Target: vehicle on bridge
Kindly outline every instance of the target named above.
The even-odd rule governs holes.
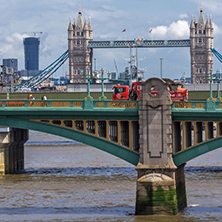
[[[129,86],[125,85],[120,85],[118,84],[112,88],[114,89],[113,96],[113,100],[135,100],[139,99],[140,94],[142,91],[142,87],[140,83],[138,82],[133,82],[131,85],[131,90]]]
[[[131,85],[131,90],[129,86],[125,85],[119,85],[119,84],[113,87],[114,90],[113,95],[113,100],[139,100],[140,95],[142,91],[142,87],[140,83],[138,82],[133,82]],[[168,79],[164,79],[168,84],[169,93],[170,93],[172,102],[173,101],[187,101],[188,99],[188,90],[184,88],[180,87],[171,80],[171,81]],[[152,90],[151,88],[151,92],[153,95],[157,95],[158,93],[154,86]]]

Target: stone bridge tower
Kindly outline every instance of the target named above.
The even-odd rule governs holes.
[[[77,19],[77,23],[74,19],[74,24],[72,24],[71,19],[69,24],[68,31],[68,38],[69,60],[69,78],[71,83],[83,83],[87,81],[81,77],[81,75],[85,78],[87,74],[88,76],[88,69],[87,71],[88,67],[91,75],[92,71],[92,49],[87,48],[88,44],[88,40],[89,41],[93,39],[93,31],[92,29],[90,19],[87,25],[86,18],[84,22],[83,23],[82,12],[81,14],[81,9],[79,8],[78,18]]]
[[[139,145],[140,161],[136,168],[138,173],[136,203],[136,214],[175,214],[186,206],[186,194],[185,185],[184,164],[177,167],[174,164],[172,156],[173,152],[172,145],[172,117],[171,106],[172,102],[168,90],[168,83],[164,79],[152,78],[145,81],[142,86],[143,88],[139,102]],[[155,96],[150,91],[154,91],[158,92]]]
[[[203,76],[204,71],[206,75],[206,79],[210,77],[210,69],[214,70],[213,69],[213,54],[209,48],[213,48],[213,38],[214,40],[213,31],[213,26],[212,21],[207,18],[206,23],[204,17],[202,8],[201,6],[198,22],[196,22],[196,18],[191,20],[190,29],[190,40],[191,44],[190,48],[191,60],[191,79],[192,83],[204,83]]]

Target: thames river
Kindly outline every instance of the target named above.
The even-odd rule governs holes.
[[[30,131],[30,138],[25,147],[25,172],[22,174],[1,176],[0,181],[1,192],[0,193],[0,221],[92,221],[99,221],[150,222],[181,222],[222,221],[222,148],[219,149],[188,162],[185,169],[187,198],[188,207],[182,212],[175,216],[135,216],[136,180],[136,172],[133,165],[97,149],[68,140],[48,134]]]

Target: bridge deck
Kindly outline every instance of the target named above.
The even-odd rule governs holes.
[[[49,100],[45,101],[39,100],[2,100],[0,103],[0,125],[25,129],[30,129],[57,135],[78,141],[100,149],[127,161],[137,166],[139,159],[139,155],[138,151],[139,147],[138,136],[138,103],[136,102],[109,101],[89,100]]]
[[[2,126],[5,126],[36,130],[51,133],[73,139],[94,146],[104,149],[107,149],[103,147],[109,147],[108,152],[112,153],[112,150],[116,150],[113,154],[136,165],[139,157],[138,151],[139,149],[139,124],[138,101],[114,101],[110,100],[104,101],[91,99],[90,101],[86,100],[49,100],[45,101],[39,100],[4,100],[0,101],[0,121]],[[172,106],[173,150],[173,156],[175,164],[179,165],[197,156],[214,149],[219,148],[222,141],[222,100],[200,101],[173,102]],[[101,147],[105,139],[107,144]],[[133,152],[129,154],[126,150]],[[129,155],[129,158],[124,155]]]

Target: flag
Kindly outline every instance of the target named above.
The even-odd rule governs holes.
[[[123,29],[122,32],[125,32],[126,30],[127,29]]]
[[[150,34],[152,31],[152,29],[150,29],[149,32]]]

